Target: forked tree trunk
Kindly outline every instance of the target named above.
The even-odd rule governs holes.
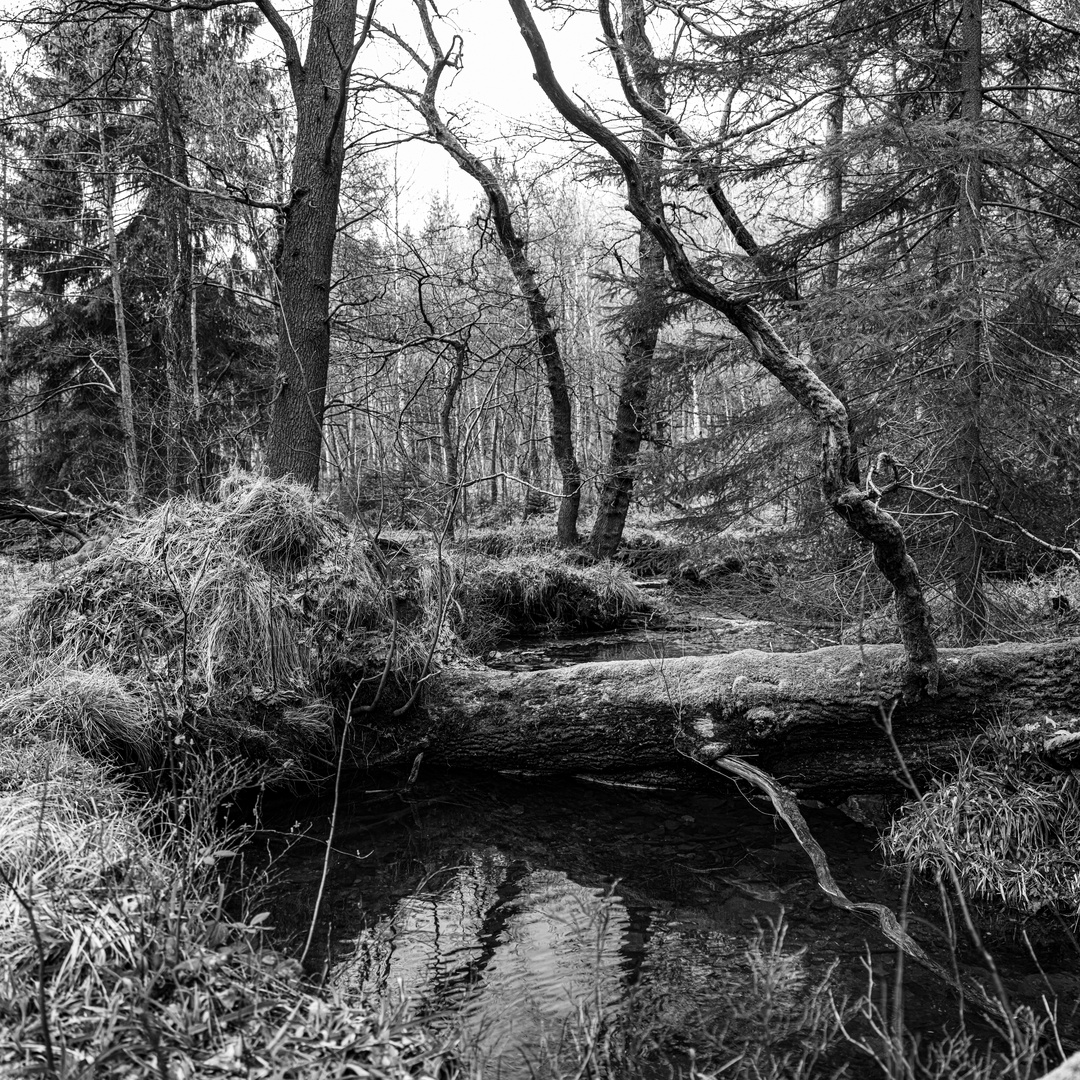
[[[821,484],[826,503],[858,536],[872,545],[876,564],[895,590],[900,634],[907,654],[905,690],[910,697],[937,692],[938,664],[929,611],[915,564],[907,552],[903,533],[897,521],[880,507],[876,490],[862,490],[850,481],[854,458],[845,406],[803,359],[793,353],[762,313],[748,301],[735,296],[709,279],[692,263],[663,215],[648,205],[641,171],[627,146],[563,90],[556,77],[527,0],[508,0],[533,59],[537,81],[557,110],[570,123],[603,147],[619,166],[625,178],[629,209],[653,234],[664,253],[675,288],[721,314],[748,341],[758,361],[819,424],[822,430]]]

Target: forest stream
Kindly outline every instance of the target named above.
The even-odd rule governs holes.
[[[766,800],[704,771],[695,790],[622,789],[576,777],[544,781],[517,776],[421,770],[411,787],[400,777],[347,794],[341,805],[310,967],[323,968],[336,989],[371,1001],[406,999],[433,1023],[461,1030],[475,1057],[493,1066],[489,1074],[514,1080],[534,1075],[540,1061],[587,1016],[649,1032],[669,1061],[693,1050],[701,1057],[724,1028],[747,1022],[741,1012],[760,997],[763,971],[774,995],[762,1008],[791,1019],[834,964],[831,986],[838,1000],[864,995],[872,971],[874,999],[885,1003],[895,992],[896,953],[869,915],[838,910],[818,888],[810,861]],[[810,804],[804,813],[849,898],[882,903],[906,914],[913,934],[949,967],[953,964],[936,886],[913,884],[904,903],[905,875],[883,866],[875,830],[834,809]],[[263,822],[279,875],[272,914],[277,925],[305,933],[322,872],[331,804],[314,800],[268,810]],[[983,928],[1014,1003],[1059,999],[1059,1031],[1075,1039],[1078,1018],[1067,1013],[1080,998],[1074,953],[1039,946],[1038,926],[1028,926],[1034,956],[1017,928],[998,924]],[[905,1021],[926,1039],[952,1029],[963,1007],[953,992],[934,976],[905,961],[903,975]],[[612,637],[502,651],[495,661],[511,665],[557,663],[602,649],[621,658],[631,649],[650,647],[654,656],[670,655],[664,642],[633,635]],[[954,962],[987,986],[988,976],[973,952],[961,943]],[[719,652],[731,648],[730,634],[709,632]],[[781,954],[765,966],[753,944]],[[787,932],[781,943],[774,936],[782,920]],[[775,633],[763,623],[753,633]]]

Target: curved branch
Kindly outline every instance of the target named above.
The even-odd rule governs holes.
[[[628,64],[624,46],[618,40],[608,0],[599,0],[599,13],[607,47],[612,58],[626,99],[645,120],[670,140],[680,153],[685,163],[693,169],[701,186],[727,226],[733,238],[763,273],[773,291],[783,300],[794,302],[799,299],[795,278],[786,272],[768,252],[761,248],[726,196],[715,168],[710,165],[688,134],[670,114],[645,100],[639,91]]]
[[[294,95],[298,95],[305,73],[295,36],[287,23],[270,0],[255,0],[255,4],[274,30],[280,40],[285,56],[286,67],[289,73]]]

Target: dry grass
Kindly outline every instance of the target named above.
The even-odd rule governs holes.
[[[890,857],[928,875],[941,874],[951,863],[966,894],[974,899],[994,901],[1028,915],[1050,907],[1075,920],[1080,918],[1080,782],[1074,774],[1053,772],[1039,762],[1035,753],[1045,737],[1063,726],[1049,717],[1020,727],[999,723],[959,756],[955,777],[939,780],[919,801],[908,804],[897,817],[882,842]]]
[[[330,744],[332,679],[343,666],[382,668],[394,615],[380,555],[308,490],[284,481],[231,480],[216,504],[183,499],[164,504],[87,562],[65,572],[36,592],[15,621],[13,648],[23,672],[0,702],[0,730],[61,729],[87,752],[109,744],[126,758],[146,763],[176,722],[232,752],[242,748],[281,763]],[[403,675],[414,659],[403,652]]]
[[[218,815],[219,802],[255,778],[238,766],[193,768],[183,777],[183,789],[164,807],[149,802],[66,745],[46,739],[20,745],[0,738],[0,877],[5,885],[0,900],[0,1073],[6,1076],[199,1078],[220,1076],[329,1078],[365,1076],[398,1080],[435,1076],[445,1056],[399,1016],[369,1011],[304,985],[299,965],[266,947],[265,917],[257,913],[250,872],[238,889],[235,862],[244,836],[221,831]]]
[[[609,629],[615,627],[635,611],[648,610],[649,602],[626,570],[607,562],[585,567],[570,566],[560,554],[550,553],[493,559],[470,558],[460,589],[460,634],[472,647],[484,647],[505,634],[524,632]]]

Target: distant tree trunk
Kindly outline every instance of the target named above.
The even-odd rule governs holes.
[[[6,215],[0,219],[0,496],[9,497],[14,494],[16,489],[12,464],[13,426],[10,416],[12,411],[11,392],[11,355],[9,238],[8,219]],[[8,192],[8,155],[5,147],[0,165],[0,191]],[[6,72],[0,71],[0,75],[6,78]]]
[[[99,156],[102,173],[102,193],[104,224],[106,235],[114,316],[116,327],[118,364],[120,380],[120,409],[127,502],[130,507],[137,508],[143,501],[143,485],[138,459],[135,425],[134,402],[115,219],[115,176],[108,153],[104,109],[99,105],[98,116]]]
[[[834,300],[839,287],[843,235],[840,222],[844,206],[845,166],[840,150],[844,129],[846,101],[846,88],[849,78],[848,66],[841,58],[833,64],[833,76],[839,88],[830,96],[825,112],[825,144],[828,157],[825,188],[826,220],[833,223],[833,231],[825,247],[825,262],[822,273],[824,289]],[[835,322],[828,338],[817,352],[824,379],[848,409],[847,381],[840,360],[840,337],[839,324]],[[848,414],[849,438],[852,446],[849,479],[856,486],[861,482],[854,423],[849,409]],[[834,303],[834,315],[840,315]]]
[[[278,368],[267,438],[266,469],[271,477],[289,476],[313,488],[318,486],[325,401],[330,351],[330,292],[344,147],[349,72],[365,32],[354,45],[357,0],[314,0],[309,13],[306,54],[302,62],[294,36],[268,0],[256,2],[282,40],[297,115],[296,138],[288,203],[282,214],[279,248],[275,262],[279,308]]]
[[[961,66],[961,174],[958,186],[957,230],[958,293],[962,308],[954,348],[957,373],[953,406],[958,424],[955,459],[958,495],[977,504],[984,503],[981,455],[981,414],[983,327],[980,299],[982,168],[979,141],[982,109],[982,19],[981,0],[963,0],[961,12],[962,51]],[[984,550],[981,524],[977,510],[960,510],[952,543],[956,614],[962,644],[974,644],[984,636],[987,623],[987,607],[982,582]]]
[[[529,262],[525,237],[518,230],[503,186],[495,172],[463,144],[445,122],[436,105],[436,95],[440,78],[449,62],[434,34],[426,1],[418,6],[433,59],[431,64],[423,64],[427,79],[424,92],[415,102],[433,137],[453,158],[460,168],[479,183],[488,201],[495,230],[502,250],[524,300],[541,361],[545,370],[551,406],[551,442],[553,455],[561,476],[562,491],[558,509],[557,534],[559,546],[568,547],[577,543],[581,490],[581,471],[574,451],[573,412],[558,333],[534,267]]]
[[[439,421],[447,496],[445,516],[445,534],[452,538],[455,534],[457,507],[461,490],[458,443],[458,433],[454,428],[453,419],[456,402],[464,377],[467,346],[461,342],[453,342],[453,356],[440,409]]]
[[[163,339],[168,393],[166,427],[166,492],[172,498],[189,487],[193,468],[190,425],[193,397],[191,382],[193,350],[191,317],[192,283],[191,215],[187,151],[178,92],[179,82],[171,12],[165,10],[154,15],[151,26],[151,48],[162,177],[161,189],[166,281],[163,303]]]
[[[664,277],[664,254],[653,234],[641,225],[638,240],[638,275],[632,309],[627,316],[623,370],[608,463],[590,541],[591,550],[600,558],[612,558],[621,543],[631,498],[636,461],[647,426],[647,410],[655,347],[664,318],[662,298]],[[643,0],[624,0],[622,41],[643,100],[660,111],[665,105],[664,88],[658,65],[645,33]],[[663,134],[643,118],[637,159],[643,182],[643,200],[656,213],[662,208],[661,169],[664,152]]]

